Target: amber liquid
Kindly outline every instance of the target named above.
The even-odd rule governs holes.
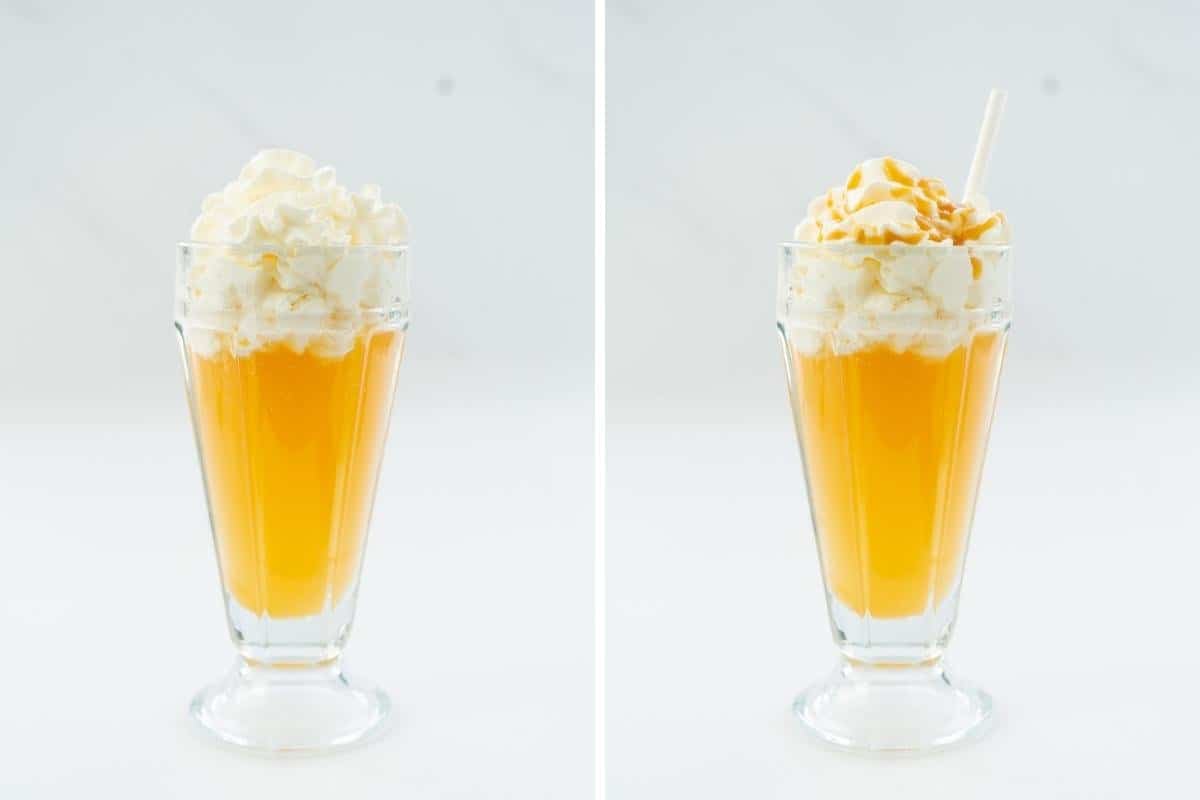
[[[793,408],[804,454],[811,502],[827,588],[837,600],[859,615],[893,619],[920,614],[941,603],[958,586],[984,458],[1006,338],[1005,331],[983,331],[944,357],[934,358],[880,344],[848,354],[791,354]]]
[[[332,358],[275,344],[242,356],[223,350],[212,356],[189,355],[192,402],[221,571],[226,591],[242,606],[257,615],[286,618],[314,615],[335,606],[355,583],[363,551],[404,338],[401,331],[381,330],[361,334],[348,354]]]

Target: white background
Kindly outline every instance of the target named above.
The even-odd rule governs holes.
[[[150,797],[262,796],[263,787],[287,797],[585,798],[592,787],[592,34],[590,2],[302,3],[0,2],[0,237],[4,254],[0,292],[0,531],[5,537],[0,614],[6,642],[0,753],[0,796],[85,796],[143,789]],[[396,704],[396,729],[380,743],[338,758],[279,763],[227,752],[194,735],[184,712],[191,693],[226,669],[231,659],[171,323],[175,242],[186,237],[204,194],[221,189],[258,148],[290,146],[332,165],[350,187],[374,181],[409,214],[413,239],[413,318],[348,665],[389,690]]]
[[[747,3],[615,0],[609,4],[608,103],[608,570],[608,782],[612,798],[977,797],[1140,797],[1191,783],[1200,649],[1191,629],[1198,603],[1195,492],[1200,370],[1194,335],[1200,261],[1193,251],[1200,160],[1193,140],[1200,121],[1200,13],[1194,3]],[[1011,91],[987,187],[993,205],[1008,211],[1016,234],[1016,315],[951,659],[963,675],[985,685],[998,700],[998,725],[987,740],[924,760],[864,759],[827,750],[806,738],[788,714],[794,693],[832,668],[833,658],[774,323],[776,242],[789,238],[809,202],[867,157],[891,153],[961,187],[988,89],[994,85]]]

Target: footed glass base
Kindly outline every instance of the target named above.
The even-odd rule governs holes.
[[[793,711],[808,729],[826,742],[846,749],[865,752],[929,752],[960,743],[984,732],[992,716],[992,698],[984,692],[951,679],[940,661],[908,665],[870,665],[859,662],[844,661],[828,679],[809,688],[794,700]]]
[[[383,691],[350,679],[341,671],[340,659],[313,665],[263,665],[240,660],[223,680],[204,689],[192,700],[190,715],[208,732],[224,742],[254,751],[283,754],[320,754],[361,744],[380,732],[390,710],[390,701]]]

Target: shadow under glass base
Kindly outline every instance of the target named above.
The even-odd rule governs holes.
[[[940,661],[916,665],[869,665],[844,661],[829,678],[810,687],[796,698],[792,710],[810,731],[828,743],[853,751],[881,753],[916,753],[936,751],[971,739],[985,732],[992,717],[992,699],[987,693],[951,678]]]
[[[202,728],[225,743],[261,753],[292,754],[321,754],[362,744],[381,732],[392,706],[384,691],[351,679],[343,673],[339,660],[300,666],[259,665],[239,660],[225,678],[199,692],[191,702],[190,713]]]

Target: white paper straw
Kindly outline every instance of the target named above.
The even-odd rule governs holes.
[[[989,96],[973,159],[963,195],[963,204],[969,203],[974,196],[982,191],[988,165],[996,133],[1006,102],[1007,92],[999,89],[992,89]]]

